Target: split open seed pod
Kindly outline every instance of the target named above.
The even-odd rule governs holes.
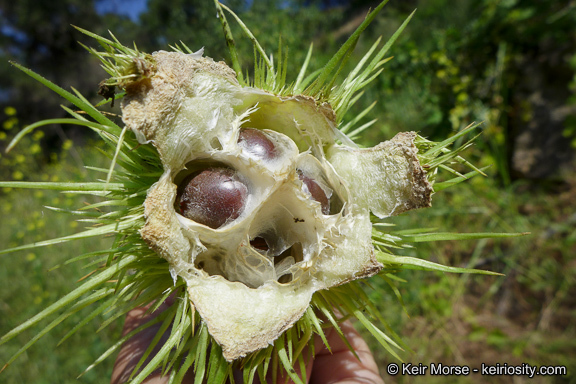
[[[383,267],[375,258],[371,237],[370,212],[382,218],[411,209],[429,206],[432,189],[416,156],[415,133],[403,133],[373,148],[360,149],[345,140],[341,145],[336,142],[343,137],[337,130],[336,115],[330,104],[302,96],[280,96],[251,87],[241,87],[230,67],[197,54],[158,52],[149,57],[155,68],[153,74],[128,85],[122,103],[123,120],[142,144],[152,143],[159,152],[164,171],[159,181],[149,190],[145,203],[146,224],[141,230],[142,238],[170,264],[171,273],[185,280],[190,300],[207,326],[210,334],[222,347],[225,358],[231,361],[272,344],[278,337],[304,314],[315,292],[375,274]],[[211,205],[234,204],[223,200],[230,191],[230,179],[214,176],[214,169],[228,169],[245,189],[242,197],[235,196],[237,214],[228,217]],[[190,192],[184,191],[203,214],[187,215],[178,203],[191,175],[198,179],[201,172],[207,173]],[[240,140],[241,132],[252,130],[269,144],[268,153],[254,150],[260,143],[252,138]],[[209,190],[202,196],[203,183],[215,183],[222,187]],[[225,219],[211,226],[213,216],[221,216]],[[315,198],[312,185],[323,197]]]

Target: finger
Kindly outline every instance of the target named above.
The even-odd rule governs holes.
[[[138,333],[131,338],[122,346],[115,363],[112,374],[111,384],[120,384],[127,381],[146,350],[161,327],[161,322],[149,327]],[[122,334],[124,336],[140,326],[152,320],[172,305],[174,301],[174,297],[170,296],[165,302],[160,305],[158,309],[151,313],[146,313],[153,303],[134,309],[127,314],[124,325]],[[151,384],[160,384],[168,382],[168,377],[161,377],[160,372],[154,372],[142,383]],[[148,363],[166,341],[167,335],[164,335],[152,352],[150,354],[150,358],[145,362],[143,366]]]
[[[358,358],[353,354],[345,343],[333,328],[327,335],[327,341],[331,348],[331,352],[323,345],[319,349],[314,361],[314,367],[312,372],[311,381],[316,384],[384,384],[383,380],[379,374],[377,365],[368,346],[364,340],[354,328],[350,322],[346,320],[340,327],[346,338],[357,354]]]
[[[306,379],[305,383],[310,382],[314,363],[313,359],[310,355],[308,347],[305,347],[303,351],[303,356],[305,364],[306,375]],[[296,384],[290,377],[284,368],[281,365],[278,376],[277,383],[285,384]],[[298,377],[302,378],[302,370],[300,369],[300,365],[295,359],[294,368],[293,366],[294,372]],[[273,381],[269,379],[267,383],[272,383]]]

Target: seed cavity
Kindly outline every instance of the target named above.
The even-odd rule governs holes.
[[[184,169],[174,176],[173,182],[178,186],[174,207],[179,214],[206,227],[194,229],[200,234],[199,239],[205,249],[194,256],[194,266],[206,276],[221,276],[231,282],[240,282],[251,288],[256,288],[270,281],[275,281],[281,284],[290,284],[301,277],[309,265],[313,265],[318,249],[316,232],[318,208],[323,215],[329,215],[338,199],[327,180],[319,163],[308,154],[303,155],[283,171],[288,178],[286,182],[277,184],[277,189],[270,189],[278,180],[260,175],[259,167],[252,167],[253,163],[261,163],[265,168],[283,160],[286,155],[290,154],[276,136],[260,129],[244,128],[239,131],[237,144],[243,155],[238,157],[218,151],[208,157],[199,157],[187,163]],[[247,229],[240,225],[227,225],[240,217],[248,223]],[[302,192],[315,203],[302,205]],[[217,151],[220,141],[214,138],[209,144]]]

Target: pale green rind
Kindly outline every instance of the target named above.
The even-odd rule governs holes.
[[[229,361],[234,360],[256,350],[266,347],[274,336],[283,332],[302,316],[309,304],[314,289],[312,282],[296,289],[289,286],[281,286],[277,284],[264,286],[254,289],[250,288],[240,283],[231,283],[217,276],[201,279],[197,278],[188,281],[188,292],[196,308],[207,322],[210,333],[222,347],[225,358]],[[222,315],[222,307],[227,309],[226,315]],[[286,314],[290,314],[291,318],[286,318]]]
[[[381,218],[399,214],[408,210],[430,206],[432,189],[426,178],[426,174],[418,162],[417,149],[414,144],[416,134],[412,132],[398,133],[393,139],[382,143],[375,147],[367,149],[354,149],[344,146],[335,146],[330,149],[327,154],[328,159],[339,175],[348,183],[348,187],[353,198],[352,202],[362,208],[370,210],[373,214]]]

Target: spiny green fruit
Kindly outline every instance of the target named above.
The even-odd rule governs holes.
[[[315,292],[375,274],[383,267],[375,258],[371,237],[370,213],[383,217],[430,205],[431,186],[416,156],[415,133],[404,133],[373,148],[359,149],[349,143],[337,144],[339,137],[334,112],[330,105],[309,97],[276,95],[256,88],[240,86],[233,71],[224,64],[199,55],[170,52],[157,52],[151,56],[156,70],[145,79],[128,84],[122,103],[123,120],[143,145],[150,142],[158,149],[165,173],[149,191],[145,203],[146,224],[140,232],[144,240],[169,262],[172,272],[186,282],[189,298],[207,326],[210,334],[220,345],[227,360],[232,361],[269,345],[304,314]],[[271,247],[264,254],[250,242],[260,237]],[[183,176],[184,191],[178,198],[179,181]],[[173,209],[175,199],[187,209]],[[193,204],[188,201],[188,196],[197,196]],[[202,212],[190,214],[192,207]]]
[[[110,249],[79,256],[77,260],[95,257],[95,270],[76,289],[0,339],[0,345],[56,313],[62,313],[45,332],[89,304],[96,307],[89,317],[109,312],[106,326],[131,309],[153,303],[152,311],[170,296],[178,299],[155,320],[167,337],[156,356],[144,355],[130,382],[139,383],[159,367],[176,384],[192,369],[198,382],[223,383],[238,369],[244,370],[243,382],[251,384],[257,375],[263,381],[269,371],[281,365],[295,383],[303,382],[292,367],[304,364],[303,350],[314,343],[314,334],[326,342],[323,322],[341,334],[340,318],[354,317],[394,356],[400,340],[379,330],[371,321],[382,318],[358,282],[376,274],[392,285],[389,275],[404,267],[451,272],[470,272],[392,253],[414,240],[466,238],[445,233],[418,239],[418,229],[408,235],[394,234],[382,219],[431,204],[432,192],[451,186],[481,172],[458,155],[470,142],[452,151],[450,145],[473,129],[473,125],[441,143],[433,143],[412,132],[403,132],[372,148],[359,148],[351,139],[370,124],[355,128],[359,120],[344,121],[344,115],[386,62],[385,54],[406,25],[407,20],[382,48],[379,39],[349,74],[338,84],[338,73],[361,34],[385,3],[379,5],[319,73],[304,77],[310,53],[294,83],[287,83],[281,53],[276,67],[254,38],[256,67],[253,82],[243,77],[222,5],[215,2],[230,47],[233,68],[185,48],[147,54],[83,30],[98,41],[105,51],[89,50],[100,59],[111,77],[100,84],[107,98],[116,86],[126,91],[121,100],[123,128],[79,94],[71,94],[29,70],[15,65],[69,101],[84,114],[65,108],[72,118],[42,121],[25,128],[11,143],[10,148],[25,134],[39,126],[55,123],[80,125],[95,130],[109,146],[112,163],[105,181],[68,183],[0,182],[3,187],[45,188],[103,196],[103,201],[84,207],[97,213],[90,218],[96,225],[81,233],[4,250],[0,254],[95,236],[113,235],[115,239]],[[436,182],[437,169],[455,161],[474,169],[442,183]],[[148,323],[128,334],[95,362],[101,362]],[[28,343],[7,362],[7,366],[33,343]],[[254,37],[232,11],[247,35]],[[469,235],[469,239],[490,236],[486,234]]]

